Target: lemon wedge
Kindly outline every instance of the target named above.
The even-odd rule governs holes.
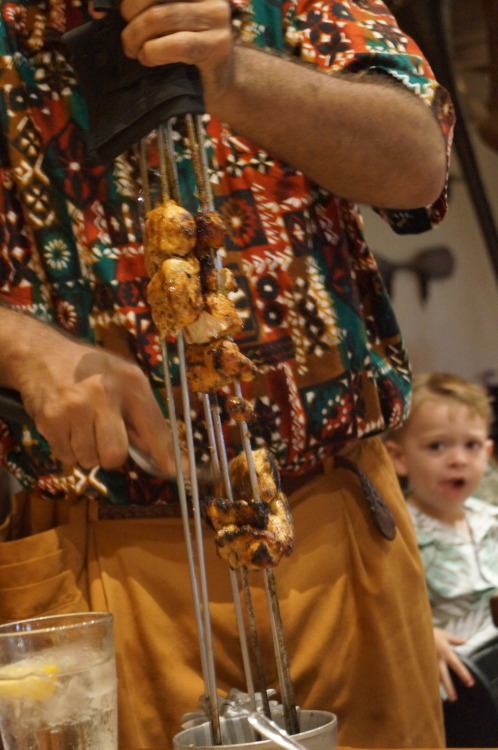
[[[34,669],[32,665],[22,664],[14,664],[0,669],[0,699],[18,698],[19,699],[30,699],[40,701],[45,701],[54,691],[56,687],[58,672],[57,666],[53,665],[37,666]]]

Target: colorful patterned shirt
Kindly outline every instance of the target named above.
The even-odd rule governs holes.
[[[409,504],[409,509],[416,528],[418,544],[424,566],[434,625],[462,638],[468,638],[492,626],[490,598],[498,589],[498,508],[475,498],[470,498],[463,504],[469,528],[469,534],[429,516]]]
[[[251,428],[254,445],[267,444],[278,459],[283,474],[302,473],[351,442],[398,425],[406,412],[410,388],[409,366],[393,312],[373,258],[365,242],[358,206],[332,195],[218,121],[204,117],[215,205],[228,227],[223,262],[233,270],[240,286],[236,304],[246,324],[237,344],[259,366],[259,378],[243,391],[254,402],[256,416]],[[148,376],[160,400],[163,393],[160,346],[145,295],[146,283],[138,199],[138,169],[131,152],[105,167],[91,159],[86,148],[87,117],[84,101],[60,41],[61,33],[87,19],[79,0],[2,0],[0,36],[1,200],[0,293],[2,299],[89,342],[100,343],[106,330],[114,326],[126,334],[129,349]],[[240,36],[333,73],[382,74],[413,90],[432,110],[450,147],[454,114],[447,94],[437,83],[415,44],[400,31],[383,3],[375,0],[337,2],[316,0],[235,0]],[[27,487],[50,495],[68,488],[57,479],[59,468],[39,433],[1,421],[1,461]],[[112,503],[162,503],[170,494],[165,485],[125,466],[120,472],[97,471],[98,484]],[[423,210],[381,212],[397,232],[421,232],[440,222],[446,211],[445,195],[434,205]],[[195,210],[191,165],[180,122],[178,126],[178,167],[184,190],[183,203]],[[206,440],[201,408],[192,405],[199,454]]]

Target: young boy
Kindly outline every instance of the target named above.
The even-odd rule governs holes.
[[[450,700],[457,699],[447,668],[452,667],[469,686],[473,683],[471,676],[457,656],[452,646],[466,645],[466,649],[498,633],[492,622],[489,598],[498,590],[498,508],[471,496],[482,478],[492,451],[492,442],[488,437],[493,415],[488,395],[484,388],[451,374],[434,373],[415,377],[410,415],[404,426],[389,435],[386,444],[398,476],[408,482],[407,497],[410,512],[415,525],[419,547],[424,565],[435,630],[441,680]]]

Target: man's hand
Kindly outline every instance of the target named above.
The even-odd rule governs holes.
[[[184,63],[197,66],[201,75],[204,91],[207,96],[212,92],[219,96],[232,77],[232,44],[231,11],[227,0],[214,0],[172,1],[157,3],[152,0],[122,0],[120,11],[127,23],[122,35],[124,52],[130,57],[138,59],[141,64],[151,66],[173,63]]]
[[[474,680],[470,672],[460,659],[452,647],[456,645],[461,645],[465,643],[465,639],[457,637],[442,629],[434,627],[434,634],[439,670],[440,680],[446,692],[449,701],[457,701],[457,694],[450,675],[450,667],[468,688],[474,686]]]
[[[66,466],[78,465],[87,469],[98,465],[108,469],[117,468],[127,459],[129,442],[151,456],[162,470],[174,477],[175,467],[170,431],[146,377],[137,365],[102,349],[85,345],[34,319],[0,307],[0,345],[3,349],[0,366],[2,384],[19,390],[25,408],[59,460]]]
[[[124,53],[148,66],[179,62],[196,65],[200,72],[206,111],[278,159],[300,170],[311,180],[338,196],[380,208],[411,209],[429,205],[440,196],[446,177],[446,144],[433,114],[424,102],[388,76],[327,75],[306,65],[298,65],[281,55],[270,54],[246,44],[234,43],[227,0],[122,0],[120,10],[127,24],[122,33]]]

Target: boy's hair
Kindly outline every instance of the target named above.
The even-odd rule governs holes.
[[[484,387],[466,380],[456,375],[442,372],[433,373],[421,374],[414,376],[413,381],[410,412],[407,421],[409,421],[411,415],[425,400],[449,401],[467,406],[471,413],[482,418],[489,433],[494,419],[492,400]],[[403,425],[389,434],[389,439],[399,439],[402,435],[407,422]]]

